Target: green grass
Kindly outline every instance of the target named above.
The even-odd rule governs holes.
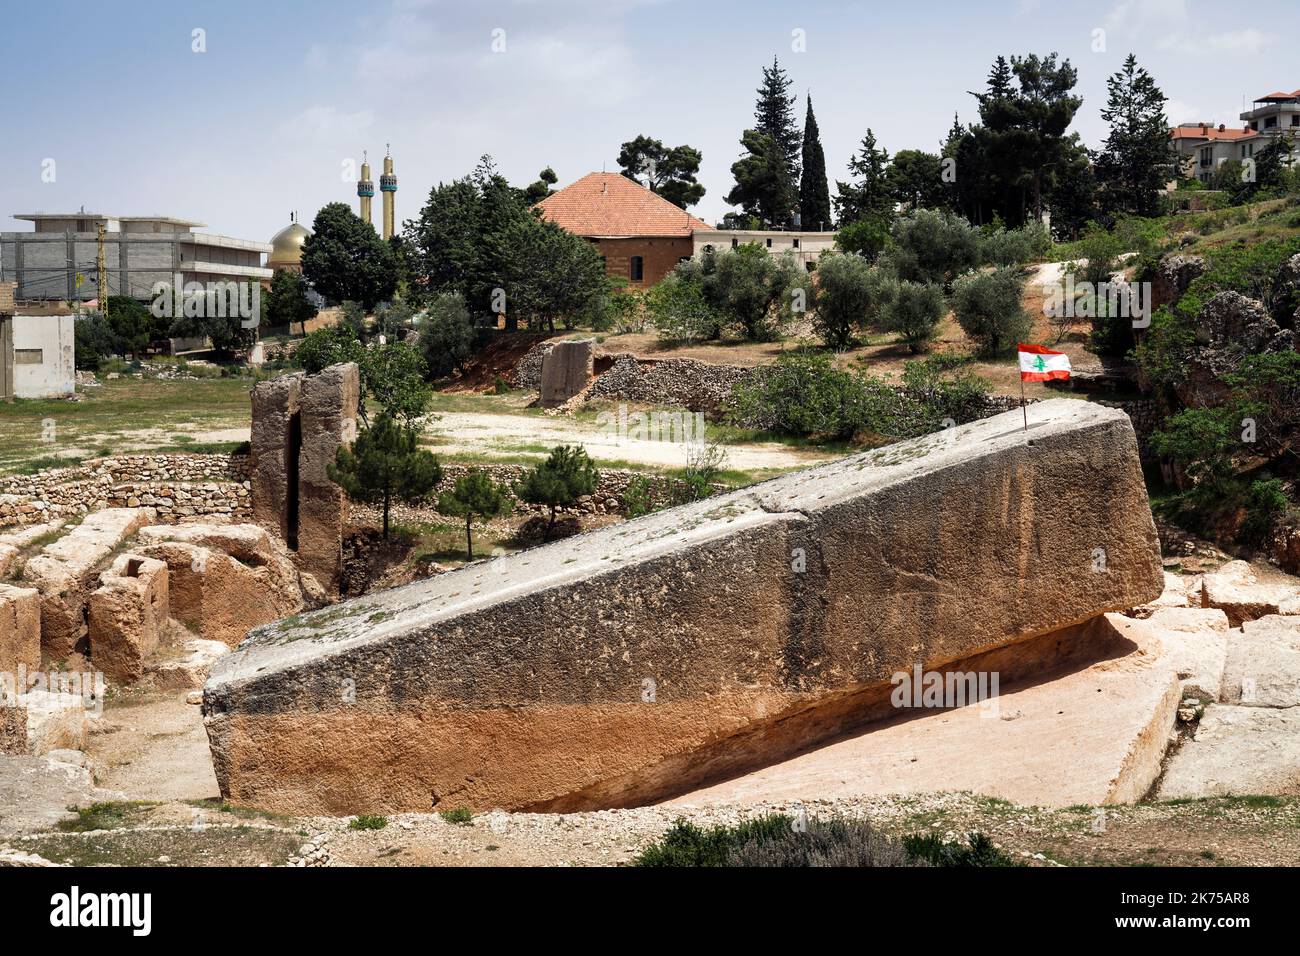
[[[82,401],[20,399],[0,406],[0,475],[29,473],[43,466],[67,467],[109,451],[113,454],[167,449],[199,452],[209,449],[224,451],[231,443],[201,444],[192,439],[182,443],[176,438],[189,432],[248,426],[250,416],[249,379],[205,379],[194,381],[162,381],[126,377],[81,391]],[[52,432],[55,441],[41,440]]]
[[[129,826],[138,821],[145,812],[157,806],[157,803],[145,801],[98,802],[86,807],[68,807],[69,811],[75,812],[77,818],[70,820],[63,820],[58,823],[58,829],[63,832],[85,832],[116,829]]]

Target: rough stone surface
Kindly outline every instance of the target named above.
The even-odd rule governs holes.
[[[34,755],[42,755],[59,749],[80,750],[85,749],[87,738],[87,718],[84,699],[79,695],[33,689],[16,697],[9,708],[25,726],[25,737],[20,743],[20,748],[8,752]]]
[[[88,806],[94,803],[125,799],[123,793],[96,788],[88,768],[40,756],[0,756],[0,805],[5,811],[0,817],[0,834],[12,834],[50,828],[61,820],[72,816],[69,806]]]
[[[285,569],[268,562],[247,564],[219,550],[185,542],[160,541],[138,549],[141,554],[159,560],[168,567],[170,614],[204,639],[219,641],[231,647],[239,643],[250,628],[301,610],[302,600],[294,579],[286,576]]]
[[[557,343],[544,354],[541,379],[540,401],[541,407],[556,407],[576,396],[585,388],[593,376],[594,358],[594,346],[591,340],[567,341]]]
[[[1182,683],[1184,697],[1194,696],[1203,701],[1219,701],[1224,674],[1229,638],[1229,622],[1223,611],[1216,609],[1165,607],[1155,611],[1146,621],[1159,635]]]
[[[1193,281],[1204,273],[1206,266],[1205,258],[1198,256],[1172,253],[1165,256],[1160,260],[1152,286],[1152,306],[1153,310],[1175,303],[1181,298]]]
[[[1234,795],[1300,795],[1300,707],[1277,709],[1216,704],[1207,708],[1193,739],[1187,741],[1169,761],[1157,793],[1161,800]]]
[[[1133,802],[1145,795],[1155,781],[1180,698],[1179,684],[1164,643],[1149,623],[1110,613],[1081,625],[1018,645],[1019,660],[999,651],[960,665],[964,671],[998,672],[1000,696],[984,702],[948,710],[912,710],[781,763],[673,799],[676,806],[834,799],[841,797],[960,790],[1036,806],[1096,805]]]
[[[1244,356],[1270,352],[1288,352],[1296,347],[1295,333],[1290,329],[1281,328],[1261,302],[1246,297],[1234,291],[1222,291],[1206,302],[1196,320],[1196,344],[1190,351],[1184,363],[1184,374],[1174,389],[1182,403],[1189,408],[1205,408],[1220,405],[1231,391],[1225,377],[1235,371]]]
[[[90,595],[88,603],[88,626],[92,665],[117,683],[132,683],[144,675],[148,658],[157,650],[162,632],[169,618],[169,573],[166,563],[138,554],[125,553],[118,556],[109,569],[101,574],[101,587]]]
[[[1056,399],[1032,406],[1027,436],[1018,411],[849,458],[752,487],[358,599],[255,630],[237,651],[218,662],[204,692],[204,710],[219,783],[226,798],[273,808],[338,813],[440,807],[563,809],[643,803],[773,762],[860,719],[853,697],[878,692],[896,671],[954,661],[1151,600],[1163,589],[1158,547],[1128,418],[1121,411]],[[1044,503],[1069,501],[1069,521]]]
[[[292,374],[259,384],[253,388],[250,463],[254,521],[274,531],[296,554],[299,567],[336,593],[342,562],[343,531],[348,521],[348,501],[341,488],[329,479],[326,467],[333,462],[338,446],[354,441],[360,398],[360,371],[354,362],[332,366],[315,375]]]
[[[40,595],[37,590],[0,583],[0,673],[16,674],[20,667],[24,667],[29,671],[39,670],[41,663],[40,619]]]
[[[1241,632],[1232,632],[1229,639],[1222,698],[1224,702],[1259,707],[1300,707],[1300,617],[1270,615],[1243,624]]]
[[[208,678],[212,667],[219,658],[229,653],[231,649],[227,644],[219,641],[197,639],[186,642],[182,647],[180,656],[161,661],[153,666],[145,677],[145,683],[154,689],[164,690],[201,689]]]
[[[1255,572],[1247,562],[1236,560],[1226,564],[1217,571],[1203,576],[1200,602],[1203,607],[1223,609],[1232,627],[1240,627],[1244,622],[1279,613],[1282,605],[1288,605],[1299,595],[1295,586],[1260,582]]]
[[[114,508],[91,513],[66,535],[44,546],[40,553],[26,563],[24,578],[41,592],[41,630],[42,650],[46,660],[58,662],[79,648],[86,636],[86,600],[97,579],[96,571],[118,546],[143,526],[156,518],[156,512],[150,508]]]

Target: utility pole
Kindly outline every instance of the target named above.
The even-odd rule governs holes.
[[[108,294],[105,255],[105,225],[102,221],[97,224],[97,272],[98,294],[101,315],[106,322],[108,318]]]

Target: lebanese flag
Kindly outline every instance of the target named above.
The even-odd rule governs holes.
[[[1045,381],[1053,379],[1069,379],[1071,368],[1069,357],[1066,353],[1049,349],[1042,346],[1022,343],[1018,345],[1018,353],[1021,381]]]

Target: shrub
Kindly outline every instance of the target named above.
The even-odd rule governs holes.
[[[1082,258],[1065,264],[1065,272],[1075,275],[1075,282],[1087,281],[1096,285],[1110,281],[1118,266],[1117,257],[1125,251],[1123,239],[1116,233],[1112,233],[1096,222],[1087,225],[1083,236],[1075,245],[1075,249]]]
[[[634,288],[630,288],[628,280],[622,277],[612,277],[606,280],[608,286],[605,298],[605,307],[598,324],[593,324],[593,331],[606,331],[611,329],[617,333],[638,333],[644,330],[646,322],[646,305],[645,296]]]
[[[316,330],[305,336],[293,354],[293,362],[309,374],[315,374],[332,365],[347,362],[363,363],[364,348],[351,328],[341,324]]]
[[[851,374],[834,368],[829,357],[823,353],[785,352],[773,365],[761,367],[747,380],[733,388],[733,417],[738,424],[795,436],[821,436],[838,439],[850,437],[858,427],[854,410],[857,402],[858,383]]]
[[[442,293],[432,299],[419,323],[419,346],[429,375],[435,379],[443,378],[455,371],[463,372],[467,361],[474,354],[475,338],[474,323],[461,295],[457,293]]]
[[[945,840],[938,834],[914,834],[904,837],[903,844],[908,856],[915,860],[923,860],[935,866],[946,867],[1006,867],[1015,865],[1011,858],[995,847],[988,836],[979,832],[970,832],[965,844]]]
[[[375,399],[383,413],[405,422],[412,422],[423,414],[431,396],[431,389],[426,382],[426,364],[414,346],[398,342],[390,342],[383,344],[373,343],[362,352],[361,373],[364,386]]]
[[[976,266],[979,260],[979,236],[966,220],[952,213],[923,209],[919,209],[895,221],[888,256],[901,280],[948,285],[959,275]]]
[[[655,510],[653,499],[652,485],[649,479],[644,476],[636,475],[630,479],[624,491],[623,498],[624,510],[628,517],[633,518],[648,514]]]
[[[467,825],[471,823],[473,816],[471,811],[467,808],[460,807],[449,810],[439,811],[439,815],[445,822],[462,825]]]
[[[361,831],[368,830],[378,830],[383,829],[390,823],[386,817],[379,815],[359,815],[349,822],[348,829]]]
[[[797,272],[792,256],[787,253],[781,261],[775,260],[761,246],[746,243],[733,250],[725,250],[715,257],[714,289],[715,303],[724,316],[737,325],[745,338],[752,341],[769,341],[779,337],[782,312],[774,307],[786,291],[787,286]]]
[[[706,443],[692,448],[688,451],[687,463],[681,474],[681,482],[674,494],[675,503],[683,503],[704,499],[713,493],[712,486],[725,466],[727,456],[724,448],[716,444]]]
[[[674,271],[667,276],[646,294],[645,299],[646,309],[660,339],[667,342],[684,343],[717,337],[720,325],[719,316],[706,297],[703,284],[684,273]]]
[[[1039,222],[1029,222],[1020,229],[1012,230],[997,228],[979,237],[979,259],[982,264],[1001,266],[1017,265],[1039,260],[1046,256],[1051,247],[1051,237],[1046,227]]]
[[[103,362],[113,354],[114,337],[106,321],[99,313],[77,317],[74,321],[74,363],[77,370],[97,371]]]
[[[1245,515],[1238,535],[1243,542],[1259,546],[1268,542],[1281,518],[1289,511],[1291,503],[1285,493],[1283,482],[1273,477],[1253,481],[1247,492],[1244,503]]]
[[[859,255],[827,253],[820,257],[816,274],[814,331],[828,348],[839,350],[846,348],[852,343],[854,330],[866,323],[878,286],[872,279],[872,269],[866,259]]]
[[[934,336],[939,322],[945,313],[945,301],[941,289],[936,283],[898,282],[896,293],[884,308],[882,314],[885,327],[901,334],[913,353],[923,352]]]
[[[1011,866],[1015,863],[982,833],[970,833],[966,843],[946,842],[936,835],[910,835],[901,841],[877,830],[867,821],[842,818],[796,820],[784,814],[770,814],[733,825],[704,828],[681,818],[658,840],[635,857],[632,864],[639,867],[702,867],[957,866],[962,867]]]
[[[879,217],[870,217],[843,225],[836,234],[835,245],[842,253],[859,255],[870,261],[874,261],[887,245],[890,237],[890,223],[884,219]]]
[[[956,319],[965,333],[976,342],[982,354],[992,356],[1005,354],[1013,350],[1016,344],[1029,336],[1033,324],[1022,306],[1023,277],[1016,267],[1007,267],[988,272],[982,272],[963,277],[955,283],[952,302]]]

